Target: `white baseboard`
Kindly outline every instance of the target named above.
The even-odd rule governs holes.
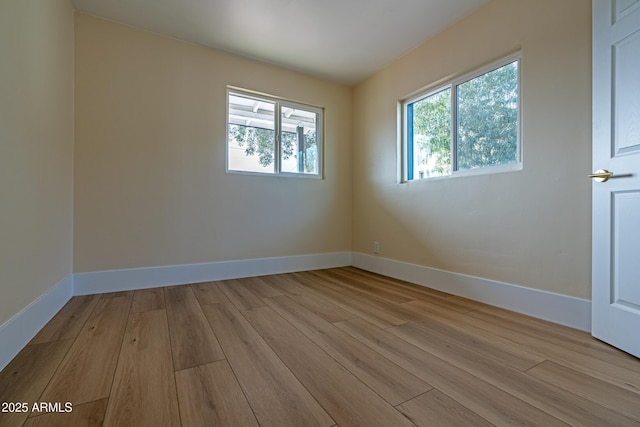
[[[348,266],[351,265],[351,252],[346,252],[331,253],[267,258],[180,265],[80,273],[74,274],[74,295],[82,295],[122,291],[222,280],[273,274]]]
[[[0,370],[4,369],[8,364],[44,326],[73,296],[73,275],[69,275],[14,316],[0,326]]]
[[[354,252],[352,256],[352,265],[358,268],[395,278],[510,310],[585,331],[591,331],[591,301],[554,293],[457,273],[432,268]]]
[[[4,368],[13,358],[63,306],[72,296],[132,290],[219,280],[348,266],[352,265],[362,269],[428,287],[586,331],[591,330],[591,302],[587,300],[427,267],[359,253],[340,252],[332,253],[217,262],[209,263],[78,273],[68,276],[17,314],[0,326],[0,370]]]

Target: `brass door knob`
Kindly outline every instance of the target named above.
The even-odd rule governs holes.
[[[609,180],[609,179],[615,175],[611,172],[604,169],[600,169],[593,173],[587,176],[592,179],[593,179],[598,182],[605,182]]]

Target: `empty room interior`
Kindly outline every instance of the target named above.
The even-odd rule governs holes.
[[[0,426],[457,426],[480,425],[577,426],[640,425],[640,228],[640,81],[640,0],[431,0],[427,1],[195,0],[1,0],[0,15]]]

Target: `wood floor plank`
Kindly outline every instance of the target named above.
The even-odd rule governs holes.
[[[88,295],[86,296],[77,296],[70,299],[65,305],[38,333],[29,344],[36,344],[58,340],[72,339],[77,337],[99,300],[99,295]]]
[[[410,323],[387,330],[411,344],[463,370],[542,410],[571,425],[598,427],[609,424],[618,426],[637,425],[635,421],[606,408],[571,393],[567,393],[557,387],[532,377],[520,371],[508,367],[501,363],[478,354],[452,340],[446,340],[439,336],[430,332],[416,324]]]
[[[411,322],[417,323],[439,335],[445,340],[455,339],[457,343],[464,345],[476,352],[483,354],[514,368],[524,371],[544,361],[545,357],[522,348],[481,330],[470,330],[469,326],[463,322],[441,321],[440,312],[456,319],[462,317],[450,309],[446,309],[441,306],[429,304],[426,310],[427,303],[423,301],[413,301],[408,303],[396,304],[386,304],[385,309],[390,313]],[[413,305],[419,303],[419,308]]]
[[[583,332],[352,267],[96,295],[73,298],[0,374],[0,402],[33,402],[73,403],[72,413],[0,413],[0,426],[189,425],[333,426],[370,425],[422,425],[579,426],[640,425],[640,360],[606,345]]]
[[[9,427],[20,426],[30,414],[31,405],[37,401],[55,372],[59,364],[72,345],[73,340],[59,340],[37,344],[27,345],[0,373],[0,402],[27,403],[27,412],[0,412],[0,427]]]
[[[350,286],[339,280],[332,279],[324,270],[320,271],[313,271],[304,273],[316,278],[316,282],[322,282],[325,288],[329,288],[342,295],[345,300],[357,305],[360,307],[367,306],[371,309],[376,310],[379,316],[386,317],[389,322],[397,326],[406,322],[406,319],[390,314],[388,308],[397,305],[397,304],[379,296],[375,293],[360,289],[358,287]],[[403,301],[407,301],[406,297]]]
[[[53,413],[45,414],[29,418],[23,427],[99,427],[103,426],[103,422],[108,400],[109,399],[102,399],[100,400],[86,403],[81,405],[73,406],[72,412],[66,413]]]
[[[503,426],[566,426],[567,424],[541,410],[429,353],[388,332],[360,319],[354,319],[335,324],[346,332],[423,380],[491,423]]]
[[[367,304],[363,304],[348,297],[342,293],[332,289],[319,279],[304,273],[293,273],[296,279],[304,285],[306,291],[311,294],[328,300],[333,304],[345,310],[353,313],[357,316],[367,320],[382,328],[391,327],[405,323],[405,321],[389,314],[378,308]]]
[[[536,352],[544,354],[547,359],[554,361],[560,364],[611,383],[615,385],[636,393],[640,395],[640,360],[638,363],[638,368],[625,368],[613,363],[596,358],[580,351],[571,351],[556,346],[543,339],[531,337],[505,328],[493,329],[485,323],[482,323],[477,320],[473,324],[491,331],[499,335],[507,338],[526,347],[534,348]]]
[[[301,306],[288,296],[265,299],[268,305],[348,370],[382,397],[394,406],[430,390],[432,387],[364,345],[330,323]]]
[[[454,304],[458,307],[465,310],[464,312],[469,312],[473,311],[480,310],[486,307],[489,307],[489,305],[467,298],[455,295],[451,295],[450,297],[446,298],[446,302]]]
[[[534,346],[524,346],[490,331],[485,328],[478,327],[467,314],[461,315],[438,305],[431,304],[428,300],[421,300],[403,304],[404,307],[408,307],[414,314],[418,315],[418,318],[414,317],[412,321],[421,322],[434,320],[438,322],[467,332],[491,342],[495,342],[507,347],[511,347],[514,350],[519,350],[541,360],[547,360],[547,355],[539,351]],[[496,329],[501,329],[497,326]]]
[[[355,313],[346,310],[313,292],[311,292],[300,283],[298,283],[292,273],[284,274],[270,276],[263,276],[262,279],[268,282],[272,287],[280,289],[284,294],[288,295],[297,302],[321,317],[330,322],[335,322],[345,320],[356,317]]]
[[[198,301],[201,306],[211,304],[215,304],[229,301],[226,296],[219,287],[217,282],[205,282],[203,283],[192,284],[191,287]]]
[[[165,310],[158,310],[139,313],[132,313],[128,321],[103,426],[133,426],[179,426],[180,422],[168,326]]]
[[[408,420],[323,351],[272,309],[268,307],[245,312],[244,315],[263,338],[316,399],[339,425],[368,426],[413,426]]]
[[[531,369],[527,373],[539,379],[564,389],[571,393],[581,396],[595,403],[606,407],[635,420],[640,422],[640,398],[637,394],[592,377],[575,370],[562,366],[550,361],[545,362]]]
[[[327,279],[334,280],[344,286],[374,295],[394,303],[402,303],[414,300],[414,298],[407,296],[407,294],[393,290],[388,287],[380,286],[376,286],[375,281],[365,279],[358,275],[354,274],[342,269],[331,269],[315,272],[321,277],[326,277]]]
[[[135,290],[133,300],[131,311],[133,313],[157,310],[165,309],[165,303],[164,288],[150,288],[152,289]]]
[[[472,312],[483,306],[475,304],[480,304],[478,303],[470,304],[466,301],[458,299],[453,296],[444,297],[438,296],[429,297],[425,297],[420,300],[407,303],[405,304],[417,303],[423,301],[440,308],[459,313],[464,314]]]
[[[266,276],[260,276],[261,279],[265,281],[274,288],[279,290],[285,294],[291,295],[292,294],[298,294],[303,292],[303,288],[298,284],[290,273],[285,273],[287,274],[282,274]]]
[[[257,421],[227,361],[220,361],[214,363],[176,372],[176,380],[180,405],[180,413],[183,426],[216,426],[243,427],[258,426]]]
[[[354,313],[347,311],[325,299],[303,292],[303,293],[295,295],[290,295],[290,297],[298,303],[317,315],[331,323],[337,322],[350,319],[356,317]]]
[[[111,386],[133,296],[133,292],[111,294],[103,294],[93,312],[41,397],[41,401],[60,402],[69,402],[76,405],[105,398],[109,396]]]
[[[386,289],[388,288],[406,295],[416,300],[425,301],[459,312],[464,313],[479,309],[488,305],[464,298],[423,286],[394,279],[351,267],[346,267],[343,270],[355,275],[363,276],[370,285]]]
[[[264,307],[265,305],[262,300],[262,299],[252,292],[248,286],[242,280],[227,280],[217,283],[227,297],[235,306],[239,311],[250,310],[256,308]]]
[[[242,282],[248,287],[249,287],[254,294],[260,298],[266,298],[284,295],[282,291],[272,286],[260,277],[252,277],[250,278],[238,279]]]
[[[322,408],[234,306],[231,302],[202,307],[212,328],[219,338],[230,365],[255,415],[261,426],[330,426],[335,423]]]
[[[542,357],[522,350],[511,345],[505,344],[500,340],[492,339],[488,336],[476,334],[472,332],[467,328],[440,322],[438,318],[434,316],[426,316],[420,311],[410,305],[403,305],[416,315],[412,319],[411,329],[417,326],[416,324],[432,337],[442,342],[451,342],[464,347],[470,351],[476,352],[497,362],[521,371],[525,371],[537,365],[546,359]]]
[[[201,309],[190,286],[165,287],[165,295],[174,366],[176,370],[186,369],[224,359],[224,354]]]
[[[398,406],[396,408],[419,427],[443,426],[454,427],[466,427],[470,426],[481,427],[489,427],[493,425],[481,417],[436,389],[415,398]]]
[[[582,353],[620,366],[632,369],[640,369],[640,360],[622,351],[604,343],[594,338],[588,333],[509,311],[495,307],[485,306],[470,315],[472,317],[485,320],[549,342],[559,347]]]
[[[369,310],[375,310],[377,314],[396,326],[406,323],[410,319],[404,318],[404,312],[402,303],[413,301],[413,299],[405,298],[396,302],[392,302],[373,291],[365,290],[359,288],[355,286],[351,286],[343,282],[322,276],[329,274],[324,270],[321,271],[308,272],[308,274],[315,276],[319,282],[323,283],[325,287],[333,290],[340,294],[345,302],[358,307],[362,307],[367,306]]]
[[[569,350],[549,342],[542,338],[533,337],[522,332],[510,329],[507,324],[498,324],[475,317],[476,311],[459,316],[441,307],[437,307],[422,301],[414,301],[407,304],[422,310],[428,315],[436,316],[439,321],[463,324],[474,332],[492,335],[508,344],[568,367],[582,372],[618,386],[640,394],[640,368],[627,368],[590,356],[584,352],[577,349]],[[640,360],[638,360],[638,366],[640,366]]]
[[[453,295],[438,290],[397,279],[384,276],[354,267],[345,267],[342,269],[356,275],[394,290],[399,291],[406,295],[419,300],[425,297],[430,298],[434,297],[445,298],[451,297]]]

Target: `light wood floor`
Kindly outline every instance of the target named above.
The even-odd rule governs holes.
[[[478,426],[613,426],[640,425],[640,361],[592,338],[588,334],[450,295],[351,268],[333,269],[73,298],[0,374],[0,402],[33,402],[73,403],[72,413],[0,413],[0,426],[197,426],[206,425],[229,426]]]

